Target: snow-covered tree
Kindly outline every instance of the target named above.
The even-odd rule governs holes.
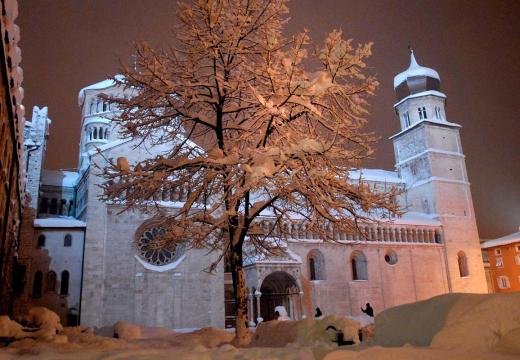
[[[219,262],[226,257],[232,272],[237,308],[236,334],[238,345],[247,343],[247,292],[243,267],[244,246],[258,252],[273,253],[287,234],[287,223],[304,220],[309,231],[317,233],[326,241],[333,241],[336,231],[358,231],[357,222],[368,221],[376,211],[395,214],[394,189],[376,192],[363,182],[349,178],[349,172],[373,153],[374,136],[362,131],[367,113],[367,98],[377,86],[377,80],[363,74],[364,60],[371,54],[371,44],[353,46],[352,40],[343,40],[341,31],[331,31],[322,46],[313,47],[306,31],[288,39],[282,33],[288,11],[284,0],[196,0],[188,4],[182,2],[178,8],[178,27],[174,32],[175,42],[170,49],[156,50],[145,44],[137,45],[135,66],[123,67],[123,77],[114,77],[114,81],[134,94],[129,98],[109,98],[121,109],[114,121],[120,125],[124,134],[154,144],[169,144],[169,153],[134,164],[127,164],[122,158],[117,162],[110,161],[104,172],[106,179],[104,198],[127,207],[147,208],[158,213],[167,232],[158,247],[181,241],[192,247],[209,249],[220,252]],[[154,204],[154,195],[164,189],[190,189],[182,208],[174,213]],[[266,230],[257,225],[260,216],[274,218],[273,228]],[[207,266],[215,271],[217,262]]]

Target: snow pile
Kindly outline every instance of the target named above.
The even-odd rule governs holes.
[[[114,337],[122,339],[129,339],[127,340],[137,339],[141,338],[141,328],[137,325],[126,322],[120,321],[122,322],[117,322],[114,326]]]
[[[388,346],[401,346],[408,344],[419,346],[427,346],[438,349],[472,352],[484,352],[497,351],[518,352],[520,336],[520,293],[509,293],[505,294],[450,294],[438,296],[428,300],[396,307],[384,311],[376,317],[376,330],[374,344]]]
[[[22,326],[18,323],[10,319],[9,316],[3,315],[1,316],[0,317],[0,337],[17,338],[23,337],[23,333]]]
[[[176,334],[169,338],[174,339],[179,342],[182,346],[195,347],[202,347],[211,348],[230,343],[234,337],[234,333],[211,327],[203,328],[192,333]]]
[[[280,321],[286,321],[291,320],[284,306],[276,306],[274,310],[275,310],[275,314],[277,311],[279,315],[277,320]]]
[[[27,313],[22,316],[21,321],[23,323],[27,323],[31,327],[35,327],[55,334],[63,329],[63,325],[62,327],[59,316],[54,312],[44,307],[32,307]]]
[[[307,319],[298,321],[270,321],[262,323],[257,327],[252,341],[250,347],[280,347],[292,343],[303,345],[312,345],[320,343],[324,343],[331,344],[337,338],[337,331],[342,331],[344,335],[344,340],[352,340],[356,343],[359,343],[358,335],[359,323],[351,319],[332,315],[324,318],[315,320],[311,319]]]

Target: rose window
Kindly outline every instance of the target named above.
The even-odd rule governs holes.
[[[166,237],[166,229],[159,227],[154,227],[145,230],[138,239],[136,243],[139,255],[142,259],[151,264],[159,266],[169,264],[178,258],[178,244]]]

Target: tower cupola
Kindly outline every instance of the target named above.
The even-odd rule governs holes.
[[[407,70],[398,74],[394,78],[394,89],[396,93],[398,102],[394,106],[395,110],[400,120],[402,131],[408,129],[423,121],[430,121],[446,123],[447,122],[445,110],[446,95],[440,91],[440,77],[436,70],[419,65],[415,58],[413,50],[410,50],[410,64]]]
[[[394,78],[394,89],[396,93],[397,99],[399,101],[411,95],[426,91],[432,90],[439,91],[440,89],[440,77],[436,70],[419,65],[415,58],[413,50],[410,50],[410,64],[407,70],[398,74]]]

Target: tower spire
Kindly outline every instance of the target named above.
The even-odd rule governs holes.
[[[414,55],[414,51],[412,47],[410,46],[409,45],[410,55],[410,64],[409,68],[416,67],[420,66],[419,65],[416,60]]]

